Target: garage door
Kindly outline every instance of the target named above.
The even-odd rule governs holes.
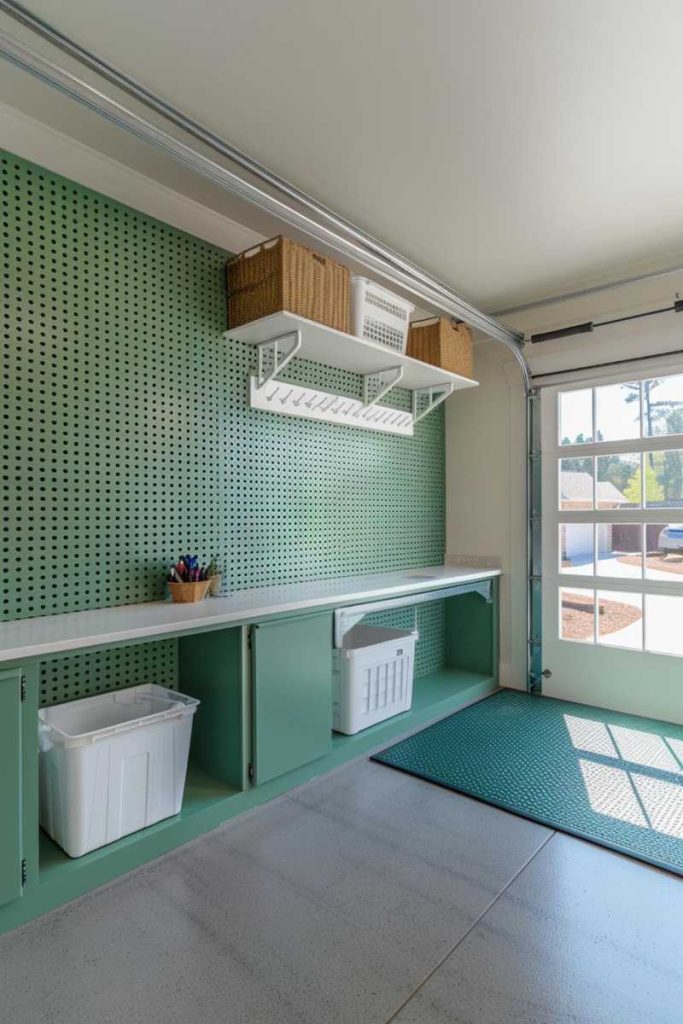
[[[543,477],[543,666],[550,673],[542,686],[545,694],[674,721],[683,722],[683,472],[683,374],[656,377],[596,380],[571,387],[545,388],[542,394]]]

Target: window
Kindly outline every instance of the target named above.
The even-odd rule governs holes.
[[[592,389],[563,392],[560,397],[560,432],[562,445],[570,445],[589,442],[593,441],[593,393]]]
[[[639,507],[642,501],[641,484],[641,462],[639,453],[599,455],[597,461],[596,509],[618,509]]]
[[[558,394],[559,431],[558,448],[552,455],[557,474],[558,498],[555,512],[557,583],[559,590],[559,637],[570,642],[683,656],[683,394],[683,374],[564,391]]]
[[[568,391],[560,393],[560,445],[565,446],[618,441],[683,434],[683,374]]]
[[[643,436],[658,436],[676,434],[683,434],[683,375],[652,379],[643,382]]]

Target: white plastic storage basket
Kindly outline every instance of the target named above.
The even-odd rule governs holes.
[[[152,684],[115,691],[39,710],[40,763],[40,825],[71,857],[76,857],[175,814],[181,810],[193,719],[198,700]]]
[[[414,305],[386,289],[363,277],[352,275],[351,282],[352,306],[352,331],[356,336],[369,339],[401,353],[405,352],[409,326],[410,315],[414,309]]]
[[[343,648],[334,650],[333,675],[333,730],[346,734],[354,734],[386,719],[410,709],[412,702],[415,644],[418,638],[417,632],[357,625],[345,634]]]

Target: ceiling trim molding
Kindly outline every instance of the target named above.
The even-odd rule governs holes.
[[[240,252],[264,240],[264,236],[212,209],[205,206],[114,159],[0,101],[0,135],[4,149],[163,222],[232,253]]]

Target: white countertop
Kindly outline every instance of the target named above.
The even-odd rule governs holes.
[[[476,570],[454,566],[437,566],[237,591],[223,598],[210,598],[195,604],[175,604],[165,601],[128,605],[17,620],[0,624],[0,662],[39,657],[110,644],[215,628],[224,625],[240,625],[280,614],[319,608],[331,608],[347,604],[428,591],[501,575],[498,569]]]

